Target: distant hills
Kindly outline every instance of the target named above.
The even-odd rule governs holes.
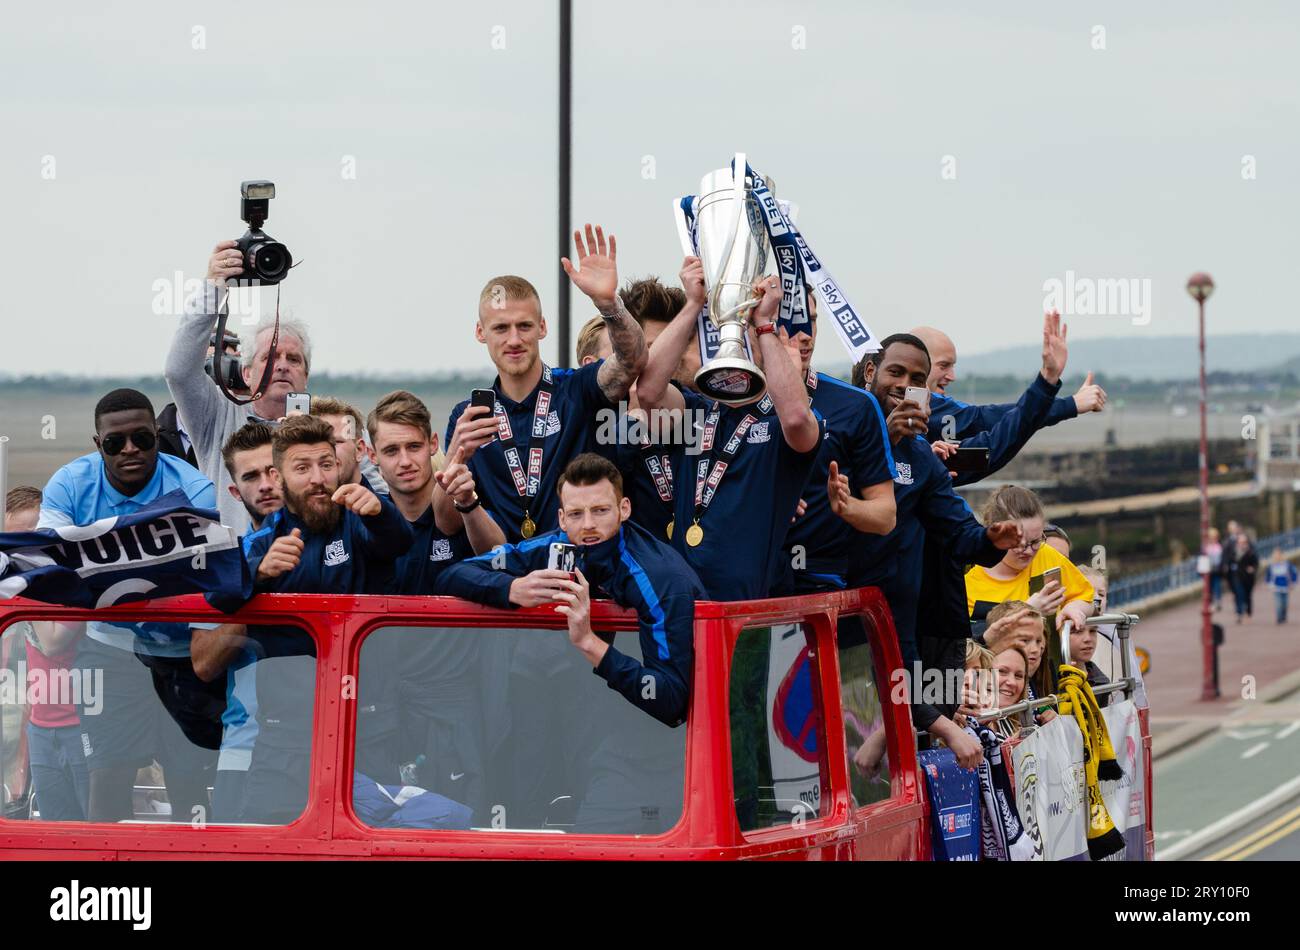
[[[1198,339],[1194,336],[1166,336],[1162,337],[1117,337],[1070,341],[1067,375],[1072,377],[1090,369],[1111,378],[1124,377],[1157,381],[1194,379],[1198,371]],[[1300,372],[1300,333],[1278,334],[1226,334],[1206,337],[1207,372],[1258,373],[1266,375]],[[959,352],[958,375],[989,376],[1032,373],[1041,363],[1041,346],[1032,344],[1002,348],[979,354],[966,355]]]

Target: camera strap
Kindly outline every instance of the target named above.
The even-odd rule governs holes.
[[[225,398],[237,405],[247,405],[261,398],[264,394],[273,372],[277,350],[279,327],[280,285],[276,284],[277,291],[273,332],[267,358],[261,378],[248,397],[244,398],[232,393],[228,388],[223,373],[213,373],[214,377],[219,389]],[[218,347],[223,346],[229,314],[229,291],[228,287],[218,309],[218,321],[215,332]]]

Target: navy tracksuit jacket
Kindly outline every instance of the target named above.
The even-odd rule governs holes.
[[[259,732],[249,779],[251,789],[258,788],[266,801],[256,802],[250,790],[249,805],[275,815],[293,814],[300,810],[306,794],[305,757],[310,748],[316,664],[300,659],[317,655],[311,635],[295,627],[250,627],[249,635],[258,658],[257,681]],[[260,529],[244,537],[244,552],[252,577],[275,539],[300,529],[304,547],[297,568],[254,586],[256,592],[341,594],[385,593],[393,580],[395,562],[411,547],[413,535],[408,523],[386,495],[379,495],[381,512],[366,518],[344,508],[335,529],[327,534],[312,533],[298,516],[283,508],[268,516]],[[396,764],[391,739],[396,733],[396,677],[391,662],[361,664],[357,700],[357,768],[382,780],[395,780]],[[246,819],[255,820],[256,811],[244,813]]]
[[[623,607],[637,611],[643,662],[639,662],[611,646],[593,671],[630,702],[668,726],[677,726],[686,720],[693,659],[694,602],[705,597],[704,589],[694,571],[675,550],[632,522],[625,522],[616,536],[597,545],[578,546],[578,568],[588,580],[594,597],[598,591]],[[438,592],[502,608],[512,607],[508,591],[514,579],[547,567],[550,543],[570,543],[563,531],[553,531],[450,566],[438,578]]]

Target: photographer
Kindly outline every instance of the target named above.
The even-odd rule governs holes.
[[[244,406],[230,402],[204,370],[209,343],[218,319],[218,308],[227,282],[244,274],[244,259],[234,240],[218,242],[210,258],[204,289],[187,301],[165,362],[165,379],[193,446],[199,469],[216,484],[218,508],[223,522],[243,532],[249,523],[242,505],[227,491],[232,484],[221,455],[226,440],[249,420],[273,423],[286,414],[285,396],[291,392],[307,392],[312,346],[305,326],[298,321],[281,317],[273,371],[261,398]],[[269,355],[274,323],[265,317],[243,341],[241,371],[246,387],[253,387],[261,379]]]

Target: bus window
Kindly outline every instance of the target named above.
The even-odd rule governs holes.
[[[21,659],[4,670],[0,686],[0,771],[6,776],[6,817],[44,821],[182,822],[197,828],[220,823],[284,824],[303,813],[308,791],[316,663],[312,635],[295,627],[115,621],[107,622],[19,621],[4,631],[9,660],[16,653]],[[9,776],[27,774],[27,782],[10,784]]]
[[[667,832],[680,820],[683,806],[686,728],[665,726],[611,690],[570,642],[566,630],[454,628],[388,626],[374,630],[363,641],[359,657],[353,807],[360,821],[376,827],[555,833],[642,835]],[[637,633],[624,631],[616,637],[617,650],[640,660]]]
[[[820,757],[824,744],[820,690],[815,687],[816,668],[811,633],[801,623],[749,628],[741,632],[734,653],[729,687],[732,764],[737,818],[743,832],[798,823],[822,815],[822,790],[829,783],[821,768]]]
[[[868,621],[862,616],[847,616],[840,619],[837,633],[842,703],[851,794],[855,808],[889,798],[891,792],[890,767],[887,750],[885,719],[873,653],[865,626]]]

